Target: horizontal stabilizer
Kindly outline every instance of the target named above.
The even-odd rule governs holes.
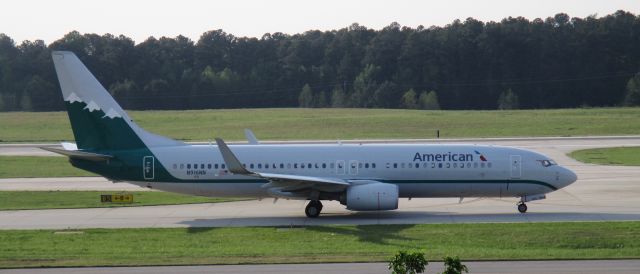
[[[75,150],[67,150],[58,148],[46,147],[39,147],[41,149],[66,156],[71,158],[87,160],[92,161],[106,161],[114,157],[110,155],[101,154],[86,152]]]

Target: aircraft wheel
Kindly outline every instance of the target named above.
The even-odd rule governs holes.
[[[526,213],[527,209],[527,205],[524,203],[519,203],[517,207],[519,212],[522,213]]]
[[[305,209],[305,213],[307,217],[311,218],[315,218],[319,216],[323,206],[321,202],[317,200],[313,200],[309,202]]]

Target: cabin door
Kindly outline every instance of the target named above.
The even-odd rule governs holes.
[[[521,160],[521,155],[511,155],[510,158],[510,162],[511,178],[514,179],[518,179],[522,176],[522,172],[521,165],[522,165]]]
[[[152,156],[147,156],[143,157],[143,175],[145,180],[150,180],[154,179],[154,157]]]

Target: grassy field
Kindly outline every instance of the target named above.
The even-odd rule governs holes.
[[[582,162],[588,163],[610,165],[640,166],[640,147],[616,147],[614,148],[603,148],[580,150],[571,152],[569,155],[575,159]]]
[[[400,249],[425,250],[428,260],[439,260],[446,255],[459,255],[462,260],[596,259],[640,258],[640,222],[589,222],[585,223],[537,223],[473,224],[326,226],[298,228],[250,227],[231,228],[101,229],[73,230],[69,231],[33,230],[0,231],[0,267],[79,266],[201,264],[277,263],[349,262],[367,262],[384,261]]]
[[[165,192],[126,192],[134,195],[134,202],[129,204],[101,203],[100,198],[100,194],[116,194],[118,193],[107,191],[0,191],[0,210],[44,209],[65,208],[83,208],[137,206],[162,205],[205,203],[211,203],[235,201],[248,199],[228,198],[216,198],[192,196]]]
[[[594,108],[588,109],[534,110],[496,111],[432,111],[376,109],[244,109],[222,110],[158,111],[131,111],[130,116],[143,127],[153,132],[186,141],[205,141],[219,136],[228,140],[244,140],[243,128],[251,128],[261,140],[292,140],[317,139],[334,140],[390,138],[434,138],[438,128],[441,132],[441,138],[466,137],[550,136],[623,135],[639,134],[640,130],[640,108]],[[72,134],[66,112],[46,112],[42,113],[22,112],[0,113],[0,142],[45,142],[74,140]]]
[[[38,177],[65,177],[88,176],[98,176],[96,175],[73,167],[68,161],[68,157],[60,157],[52,156],[48,157],[32,156],[0,156],[0,178],[15,178]]]

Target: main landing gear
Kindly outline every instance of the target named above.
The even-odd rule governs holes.
[[[305,209],[305,213],[307,217],[311,218],[315,218],[319,216],[321,211],[323,207],[322,203],[318,200],[311,200],[307,205]]]
[[[527,205],[523,202],[519,202],[517,206],[518,211],[521,213],[526,213],[527,209]]]

